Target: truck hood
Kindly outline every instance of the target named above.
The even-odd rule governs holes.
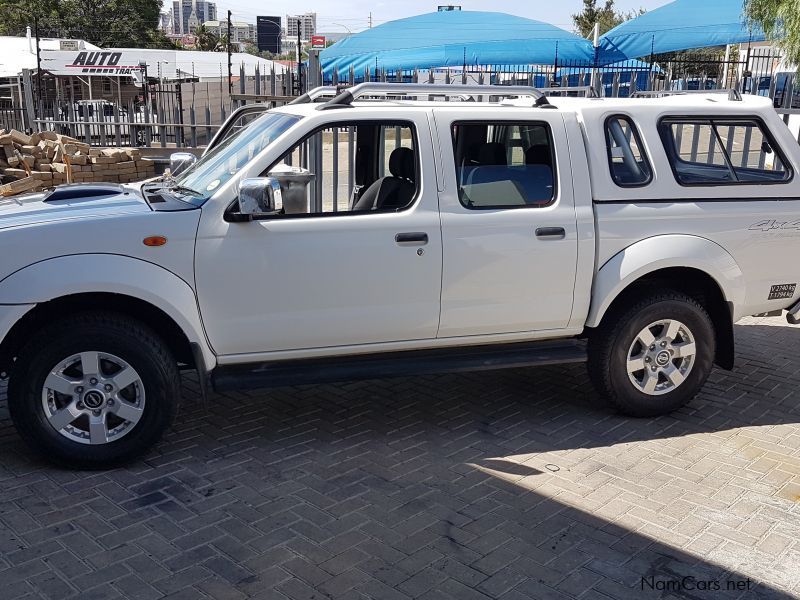
[[[11,227],[74,219],[82,219],[95,217],[149,212],[152,210],[136,188],[112,184],[73,184],[56,187],[52,192],[27,194],[14,197],[0,199],[0,230]]]

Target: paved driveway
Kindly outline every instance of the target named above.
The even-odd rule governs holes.
[[[84,473],[52,469],[28,453],[10,425],[4,399],[0,409],[0,598],[245,598],[503,599],[612,598],[788,598],[800,596],[800,331],[779,319],[750,319],[737,325],[738,366],[734,374],[715,370],[703,395],[686,410],[654,421],[625,419],[596,409],[582,366],[575,366],[287,388],[264,393],[216,395],[207,413],[196,407],[196,382],[187,379],[180,423],[146,460],[112,472]]]

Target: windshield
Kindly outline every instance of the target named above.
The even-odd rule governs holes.
[[[174,186],[186,190],[193,190],[192,194],[197,196],[193,203],[201,204],[210,198],[219,187],[225,183],[263,149],[298,121],[301,117],[277,113],[268,112],[223,141],[204,156],[194,165],[175,179]]]

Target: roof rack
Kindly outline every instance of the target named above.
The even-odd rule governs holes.
[[[722,94],[728,95],[728,99],[732,101],[742,101],[742,96],[738,89],[726,88],[724,89],[698,90],[669,90],[637,91],[630,95],[634,98],[661,97],[676,95],[699,95]]]
[[[305,93],[288,103],[290,105],[311,103],[324,96],[329,96],[334,97],[341,92],[343,88],[335,86],[319,86]]]
[[[531,96],[535,98],[535,106],[548,107],[552,106],[545,95],[539,88],[523,86],[444,84],[413,84],[391,83],[371,83],[367,82],[352,87],[342,91],[331,100],[321,105],[317,110],[325,110],[350,107],[353,101],[359,97],[372,95],[407,96],[440,96],[451,97],[469,95],[500,96]],[[313,89],[309,94],[315,93]]]

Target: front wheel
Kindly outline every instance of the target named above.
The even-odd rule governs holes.
[[[716,349],[713,323],[705,309],[693,298],[677,292],[665,292],[645,295],[627,309],[618,310],[608,316],[589,338],[589,374],[597,390],[611,405],[624,414],[638,417],[657,416],[671,412],[687,404],[700,390],[712,369]]]
[[[9,411],[24,440],[47,459],[72,468],[106,468],[128,461],[142,454],[158,440],[174,419],[179,391],[179,377],[175,359],[163,341],[149,328],[131,318],[111,313],[84,313],[70,316],[39,331],[21,351],[12,371],[8,391]]]

